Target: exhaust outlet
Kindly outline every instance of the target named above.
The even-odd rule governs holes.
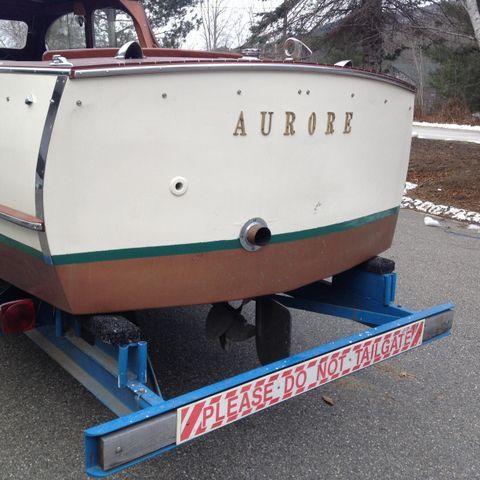
[[[243,248],[248,251],[256,251],[270,243],[272,235],[270,230],[264,220],[260,218],[253,218],[246,222],[241,230],[239,239]]]

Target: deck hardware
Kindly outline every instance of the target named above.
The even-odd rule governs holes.
[[[134,59],[143,59],[144,57],[142,48],[139,43],[135,41],[131,41],[126,43],[118,50],[116,56],[115,54],[115,59],[119,60]]]
[[[82,101],[81,100],[77,100],[76,103],[77,106],[80,107],[82,106]]]
[[[351,93],[351,98],[354,98],[355,94],[356,93]]]
[[[163,99],[167,98],[167,93],[163,93],[162,96]]]
[[[243,54],[242,60],[249,59],[258,59],[260,54],[260,50],[257,48],[246,48],[242,50],[242,56]]]
[[[384,101],[384,103],[385,105],[388,101],[386,98]]]
[[[302,90],[300,88],[298,91],[299,96],[300,95],[302,94]]]
[[[35,98],[33,94],[29,94],[25,99],[25,104],[29,106],[33,105],[34,102],[35,104]]]
[[[52,66],[59,66],[57,65],[66,66],[73,66],[73,64],[68,61],[66,57],[56,54],[58,55],[53,55],[52,60],[50,64]]]
[[[188,188],[188,182],[186,178],[182,177],[178,176],[180,177],[175,177],[171,180],[170,185],[170,190],[173,195],[177,196],[181,196],[185,194],[187,192]]]
[[[266,223],[262,218],[252,218],[245,223],[242,228],[240,234],[239,239],[242,246],[245,250],[252,252],[259,250],[262,247],[267,245],[271,240],[271,232]]]
[[[307,90],[306,93],[308,95],[310,95],[310,90]]]
[[[352,60],[343,60],[334,64],[335,66],[342,67],[352,67],[353,65]]]
[[[285,40],[284,46],[284,50],[285,54],[287,60],[299,60],[307,58],[312,55],[312,51],[306,44],[299,40],[293,37],[291,37]]]
[[[10,97],[7,96],[6,99],[7,102],[10,102]]]
[[[237,95],[241,95],[242,93],[243,92],[239,89],[238,91],[237,89]]]

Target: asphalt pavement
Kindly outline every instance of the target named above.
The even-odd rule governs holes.
[[[349,376],[237,422],[112,478],[149,480],[226,479],[470,479],[480,478],[480,234],[450,222],[447,229],[424,226],[422,213],[402,210],[393,247],[386,255],[396,261],[399,276],[398,301],[408,307],[421,308],[450,300],[456,303],[455,322],[452,336]],[[25,336],[13,338],[0,338],[0,479],[66,480],[83,478],[83,430],[114,416]],[[141,319],[142,326],[152,341],[153,358],[167,396],[175,395],[256,366],[254,342],[235,345],[227,352],[205,338],[203,332],[206,306],[146,313]],[[300,351],[359,329],[353,322],[294,311],[293,351]],[[323,402],[322,396],[331,397],[333,406]]]

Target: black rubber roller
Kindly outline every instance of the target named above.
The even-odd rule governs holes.
[[[141,331],[136,325],[123,317],[118,315],[95,315],[90,317],[89,317],[83,322],[83,326],[87,331],[107,344],[119,346],[140,341],[141,337]]]
[[[388,274],[394,272],[395,268],[395,263],[393,260],[382,257],[377,256],[372,258],[360,265],[362,269],[368,272],[379,274]]]

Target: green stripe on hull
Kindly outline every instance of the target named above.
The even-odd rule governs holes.
[[[135,248],[57,255],[52,256],[53,265],[61,265],[145,258],[154,257],[206,253],[216,251],[233,250],[241,248],[239,239],[226,240],[177,245]],[[348,230],[379,220],[398,213],[399,207],[395,207],[384,211],[336,224],[301,231],[279,234],[272,236],[271,244],[296,241]],[[0,241],[25,252],[42,258],[42,254],[32,248],[0,235]]]
[[[42,252],[22,243],[0,234],[0,242],[8,246],[9,247],[14,248],[37,258],[43,259],[43,255]]]
[[[130,259],[203,253],[226,250],[232,250],[241,248],[239,239],[218,241],[166,246],[135,248],[61,255],[52,256],[54,265],[62,265],[76,263],[84,263]],[[396,207],[385,211],[369,215],[361,218],[327,226],[295,232],[280,234],[272,236],[271,244],[282,243],[300,240],[347,230],[358,227],[365,224],[373,222],[397,213],[400,208]]]
[[[326,235],[337,232],[340,232],[358,227],[365,224],[380,220],[391,215],[398,213],[399,207],[396,207],[391,209],[366,216],[360,218],[331,225],[296,232],[273,235],[271,243],[281,243],[306,239],[314,237]]]

